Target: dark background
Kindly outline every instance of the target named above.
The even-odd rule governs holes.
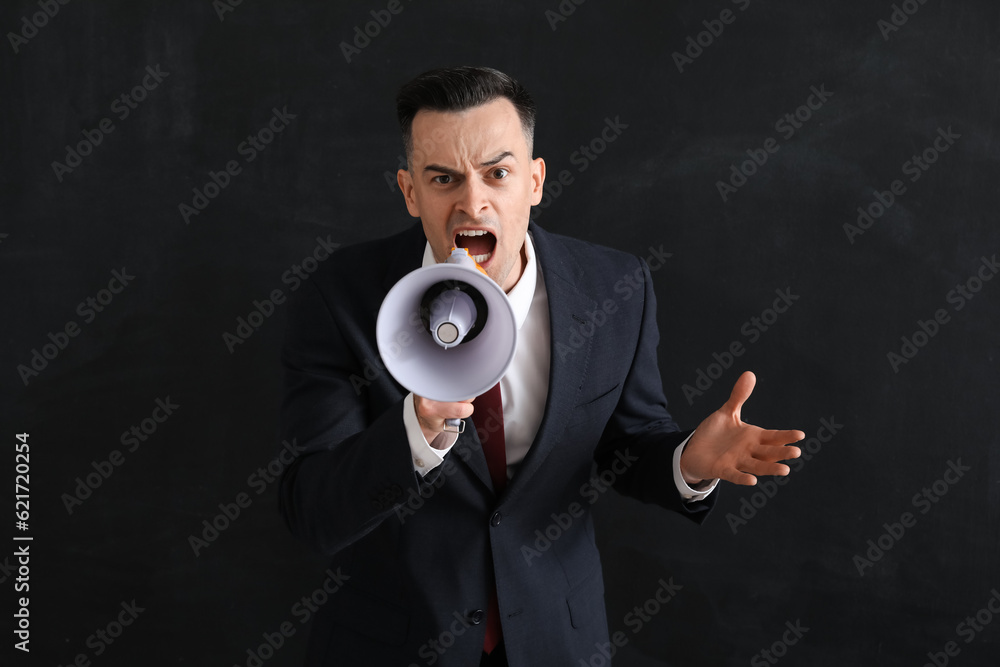
[[[971,301],[947,297],[1000,251],[997,124],[1000,95],[1000,8],[992,1],[909,0],[906,24],[882,34],[894,10],[890,2],[568,2],[537,2],[409,2],[348,62],[342,48],[387,2],[245,2],[224,13],[210,2],[75,2],[64,5],[25,43],[3,42],[0,248],[3,308],[0,413],[4,506],[13,510],[15,433],[31,433],[31,529],[6,533],[31,536],[31,656],[11,651],[15,542],[1,549],[7,665],[64,665],[83,652],[96,665],[238,665],[285,621],[297,631],[265,665],[299,665],[308,631],[291,607],[323,583],[325,564],[290,537],[277,514],[276,484],[256,486],[249,477],[275,457],[283,305],[231,351],[222,337],[274,290],[293,291],[281,276],[325,241],[342,245],[390,234],[411,223],[393,181],[401,150],[393,106],[397,86],[427,68],[456,64],[490,64],[521,79],[539,103],[535,154],[546,158],[550,183],[564,169],[574,180],[535,213],[544,228],[648,256],[653,248],[673,254],[654,275],[659,300],[660,368],[675,418],[690,428],[725,401],[740,370],[754,369],[759,383],[742,416],[754,424],[820,434],[821,419],[840,425],[781,486],[723,487],[716,511],[704,527],[609,492],[595,504],[606,575],[609,623],[629,639],[614,661],[622,666],[771,664],[760,651],[773,649],[786,665],[921,665],[955,641],[954,665],[996,665],[1000,619],[984,611],[974,638],[958,625],[984,608],[1000,581],[1000,456],[997,370],[1000,281],[984,282]],[[851,243],[844,228],[897,178],[907,187],[887,212]],[[771,136],[780,148],[725,202],[716,186]],[[242,170],[187,225],[179,209],[232,159]],[[189,542],[241,492],[252,504],[196,556]],[[237,150],[241,142],[267,125],[276,107],[296,116],[251,163]],[[132,452],[119,439],[167,397],[180,407]],[[107,117],[115,127],[72,172],[57,175],[53,166]],[[65,497],[117,449],[124,460],[88,499],[66,510]],[[135,278],[89,323],[77,307],[123,269]],[[913,183],[903,165],[948,129],[961,136]],[[123,120],[111,106],[157,66],[170,74]],[[680,72],[674,58],[726,8],[734,20]],[[20,370],[71,321],[81,329],[38,374],[23,380]],[[637,630],[626,617],[670,578],[683,589]],[[909,361],[894,368],[889,359],[940,308],[948,318]],[[814,86],[833,93],[789,139],[774,124],[806,103]],[[112,645],[87,644],[132,599],[144,610]],[[766,314],[780,288],[800,297],[752,343],[744,323]],[[40,10],[38,2],[4,2],[0,31],[15,34]],[[627,128],[583,169],[580,151],[617,117]],[[709,366],[738,340],[747,351],[727,368]],[[702,395],[684,394],[702,370],[717,377]],[[889,550],[869,566],[857,565],[880,537]],[[897,540],[886,532],[906,511],[916,520]],[[781,644],[788,623],[809,629],[794,645]],[[969,469],[952,484],[942,481],[951,461]],[[937,481],[936,502],[913,500]]]

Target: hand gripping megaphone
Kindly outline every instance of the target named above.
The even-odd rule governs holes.
[[[506,372],[516,352],[517,324],[512,307],[501,287],[485,274],[464,248],[455,248],[446,262],[417,269],[406,275],[390,289],[379,310],[376,327],[377,346],[386,369],[404,387],[416,395],[440,402],[463,401],[478,396],[493,387]]]

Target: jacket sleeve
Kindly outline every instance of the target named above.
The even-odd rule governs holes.
[[[625,495],[679,512],[699,523],[703,522],[714,503],[718,489],[702,501],[687,502],[681,497],[673,480],[673,454],[676,449],[693,431],[681,431],[668,411],[658,367],[657,352],[659,336],[656,318],[656,304],[650,273],[646,262],[639,258],[643,285],[638,337],[630,369],[624,381],[620,398],[595,451],[595,459],[600,469],[609,469],[616,461],[636,459],[623,473],[615,477],[615,489]]]
[[[320,552],[332,555],[356,541],[389,517],[418,486],[403,423],[403,400],[384,368],[374,346],[374,321],[350,310],[360,300],[344,295],[325,296],[315,280],[306,282],[290,303],[282,352],[284,378],[281,414],[281,438],[300,447],[300,456],[283,472],[279,495],[280,511],[292,533]]]

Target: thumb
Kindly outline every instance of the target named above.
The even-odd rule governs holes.
[[[738,379],[734,385],[730,398],[723,407],[723,411],[733,415],[737,420],[741,419],[741,410],[744,403],[750,396],[755,386],[756,378],[754,374],[750,371],[745,371]]]

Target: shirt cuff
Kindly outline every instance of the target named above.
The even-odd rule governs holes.
[[[442,450],[431,447],[424,436],[415,412],[413,394],[409,393],[404,399],[403,408],[403,422],[409,445],[414,471],[423,477],[443,463],[444,457],[454,445],[458,438],[458,433],[444,431],[434,440],[440,444],[446,444]]]
[[[701,501],[711,494],[718,484],[719,480],[715,479],[708,482],[703,481],[700,485],[698,489],[693,488],[686,483],[681,473],[680,464],[681,455],[685,446],[690,439],[693,432],[675,450],[673,458],[673,476],[676,487],[682,498],[688,502],[692,502]]]

